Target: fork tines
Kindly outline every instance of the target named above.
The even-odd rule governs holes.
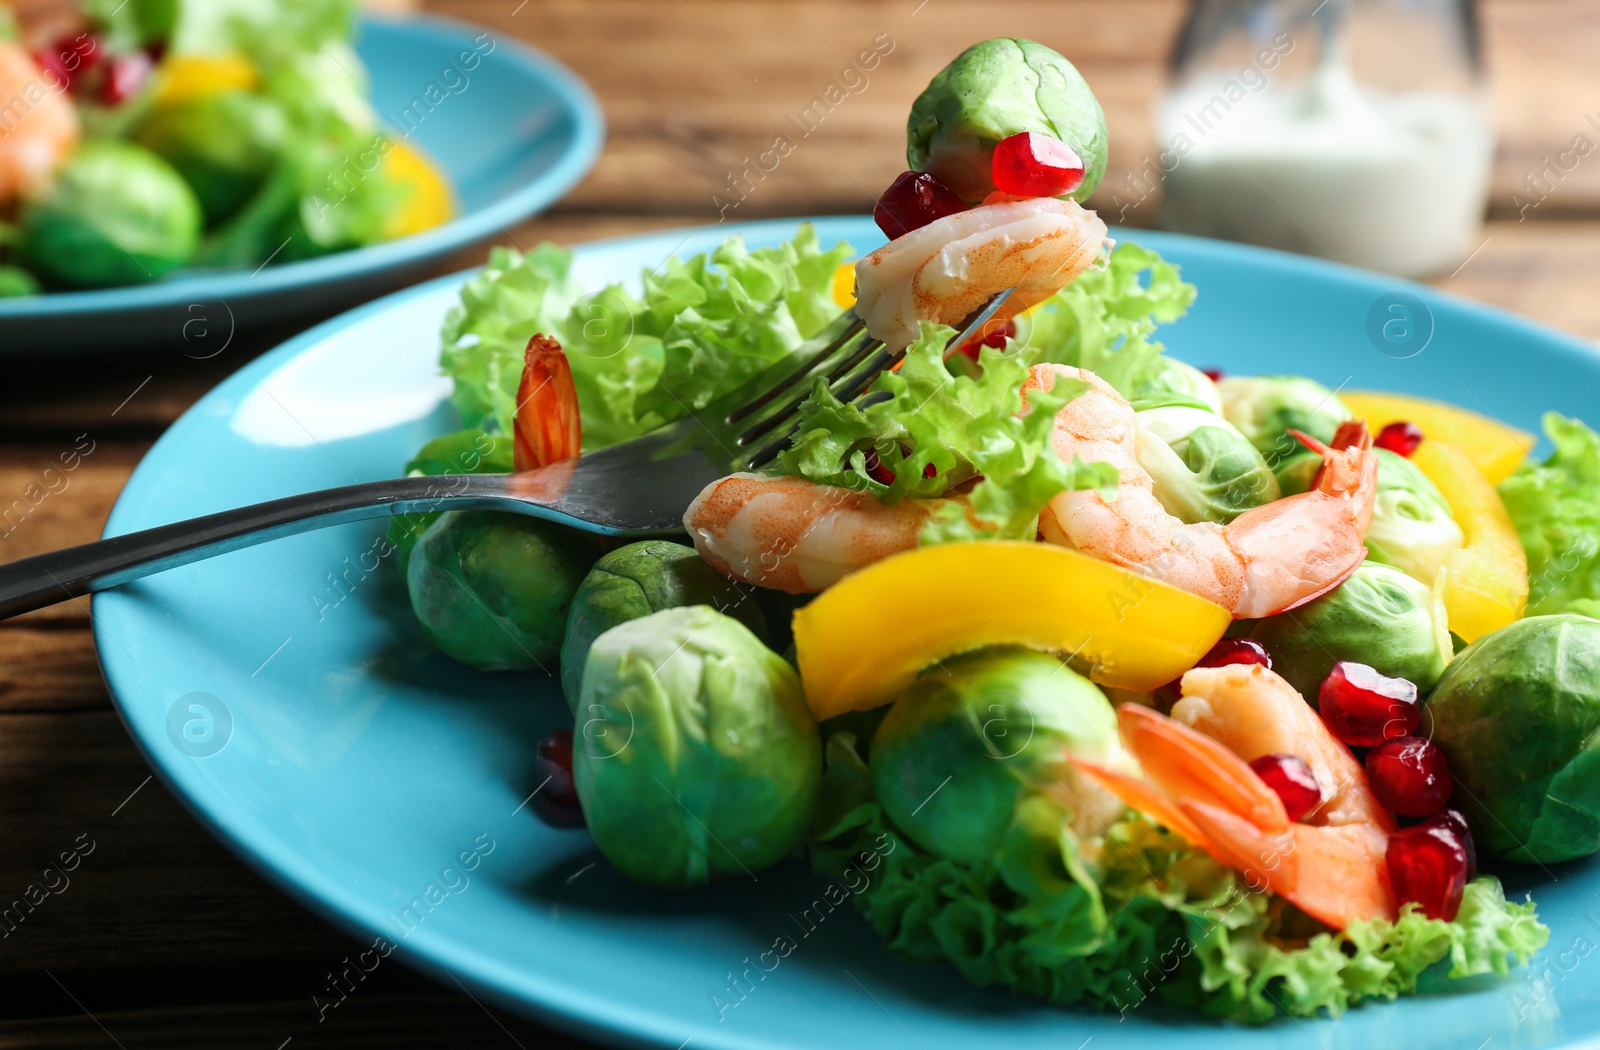
[[[789,443],[799,426],[798,410],[820,378],[837,398],[848,403],[863,395],[880,373],[893,366],[905,351],[889,351],[882,341],[869,336],[861,319],[851,309],[810,342],[814,348],[796,352],[801,364],[774,382],[768,379],[768,373],[758,378],[766,383],[761,392],[737,405],[719,422],[734,430],[733,440],[740,450],[760,446],[752,455],[740,457],[735,469],[759,469],[776,457]],[[1012,289],[1006,289],[965,320],[959,332],[947,343],[947,355],[970,341],[1011,295]]]

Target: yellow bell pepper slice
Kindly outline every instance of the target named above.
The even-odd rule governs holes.
[[[834,272],[831,285],[831,297],[836,304],[845,309],[852,308],[856,303],[855,286],[855,262],[848,262],[839,265]]]
[[[1351,411],[1365,420],[1374,434],[1392,422],[1409,421],[1422,429],[1425,440],[1438,440],[1462,449],[1491,484],[1496,485],[1516,470],[1537,442],[1536,436],[1485,415],[1439,401],[1383,392],[1356,391],[1340,394],[1340,398]]]
[[[1440,489],[1464,534],[1465,546],[1447,556],[1435,587],[1441,592],[1450,630],[1468,642],[1521,618],[1527,603],[1529,588],[1526,554],[1497,491],[1466,452],[1438,439],[1425,439],[1410,460]]]
[[[183,54],[169,56],[161,65],[154,96],[156,106],[168,105],[229,91],[255,92],[261,85],[260,73],[248,59],[236,53],[217,55]]]
[[[1178,678],[1221,638],[1232,618],[1228,610],[1192,594],[1063,547],[1036,542],[979,542],[938,545],[905,552],[877,562],[833,585],[794,615],[794,633],[799,669],[809,705],[818,720],[882,705],[926,668],[940,659],[989,645],[1014,644],[1063,653],[1103,686],[1143,693]]]
[[[393,144],[384,159],[383,170],[389,179],[405,190],[404,203],[392,211],[385,219],[382,230],[383,238],[391,240],[429,230],[449,221],[454,212],[453,197],[445,179],[434,162],[419,150],[405,142],[391,140]]]

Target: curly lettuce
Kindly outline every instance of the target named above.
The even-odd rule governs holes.
[[[487,267],[464,285],[461,302],[449,312],[443,329],[441,367],[455,382],[454,398],[466,425],[510,433],[525,344],[534,333],[545,332],[561,341],[573,370],[584,426],[584,448],[591,450],[632,438],[696,410],[792,353],[840,314],[830,295],[833,271],[852,253],[847,243],[823,250],[813,227],[804,223],[793,240],[772,248],[748,249],[741,238],[731,238],[711,253],[669,260],[643,276],[638,297],[617,284],[585,296],[571,276],[571,252],[546,243],[527,253],[495,248]]]
[[[1499,492],[1528,557],[1530,592],[1526,615],[1532,616],[1570,611],[1600,617],[1600,435],[1580,421],[1551,412],[1543,418],[1543,427],[1556,449],[1545,462],[1528,461],[1499,486]]]
[[[1091,269],[1022,317],[1015,342],[1029,347],[1037,360],[1090,369],[1132,401],[1164,372],[1163,345],[1151,338],[1159,326],[1181,319],[1196,298],[1196,287],[1181,280],[1178,267],[1163,260],[1157,252],[1126,241],[1111,251],[1105,265]]]
[[[1336,1016],[1362,1000],[1411,994],[1425,971],[1448,960],[1449,978],[1508,973],[1511,963],[1524,964],[1549,938],[1531,903],[1508,903],[1497,879],[1481,876],[1467,887],[1460,912],[1452,923],[1429,919],[1408,904],[1395,922],[1356,922],[1340,934],[1319,926],[1282,901],[1248,890],[1242,879],[1175,835],[1135,814],[1114,824],[1097,840],[1079,840],[1071,830],[1071,813],[1043,794],[1023,799],[998,855],[978,865],[961,864],[923,852],[889,824],[871,789],[870,775],[849,732],[831,736],[811,853],[816,868],[840,878],[851,871],[857,906],[892,951],[913,962],[950,964],[977,986],[999,985],[1052,1002],[1129,1013],[1153,998],[1237,1021],[1262,1023],[1280,1014]]]
[[[1108,464],[1062,463],[1050,442],[1054,416],[1061,406],[1088,387],[1080,381],[1062,381],[1051,391],[1030,393],[1031,411],[1024,416],[1021,389],[1032,355],[984,347],[975,374],[952,371],[943,358],[954,329],[924,321],[899,369],[878,376],[865,399],[842,403],[820,379],[802,409],[802,422],[789,449],[778,457],[777,470],[824,484],[869,491],[888,504],[907,498],[937,498],[981,477],[970,493],[970,515],[954,504],[930,521],[922,537],[925,543],[991,538],[1032,539],[1038,514],[1052,496],[1069,489],[1117,487],[1117,473]],[[868,468],[869,453],[894,476],[887,482],[874,478]]]

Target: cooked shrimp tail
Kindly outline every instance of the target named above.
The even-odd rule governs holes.
[[[1144,770],[1142,779],[1074,759],[1074,765],[1132,808],[1167,827],[1223,864],[1242,873],[1249,888],[1282,896],[1313,917],[1338,929],[1358,920],[1395,917],[1395,901],[1387,880],[1382,851],[1392,826],[1359,822],[1331,823],[1320,809],[1306,818],[1322,823],[1291,822],[1281,801],[1237,751],[1192,726],[1135,704],[1124,704],[1117,713],[1122,740]],[[1232,729],[1247,738],[1253,727],[1248,716],[1230,708]],[[1248,680],[1245,686],[1275,692],[1275,683]],[[1246,679],[1272,675],[1257,666],[1246,671]],[[1358,789],[1344,784],[1339,792],[1366,791],[1364,780]],[[1322,742],[1307,739],[1308,750]]]
[[[1058,412],[1052,443],[1060,459],[1107,462],[1118,470],[1119,486],[1112,500],[1093,490],[1063,493],[1053,498],[1039,519],[1042,537],[1192,592],[1231,610],[1237,618],[1263,618],[1301,605],[1341,583],[1365,559],[1365,538],[1376,496],[1377,458],[1363,424],[1341,427],[1335,447],[1301,436],[1325,461],[1314,490],[1256,507],[1224,525],[1208,522],[1186,523],[1167,511],[1154,492],[1154,481],[1135,454],[1138,435],[1134,410],[1124,397],[1092,372],[1059,365],[1035,365],[1023,389],[1051,389],[1058,377],[1084,380],[1090,388]]]
[[[530,340],[526,349],[514,425],[513,465],[517,471],[532,470],[577,456],[581,448],[582,430],[578,399],[570,365],[562,348],[556,339],[537,333]]]

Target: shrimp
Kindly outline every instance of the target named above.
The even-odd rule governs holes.
[[[895,351],[910,344],[917,337],[919,320],[957,325],[1007,287],[1016,289],[1000,311],[1001,321],[1051,296],[1095,263],[1107,233],[1105,222],[1073,201],[1042,198],[980,206],[944,217],[894,240],[857,262],[857,310],[869,333]]]
[[[750,473],[736,473],[709,484],[688,507],[683,520],[699,554],[718,571],[739,581],[796,594],[819,592],[851,572],[896,553],[917,547],[920,529],[939,508],[947,504],[964,505],[960,499],[909,499],[885,506],[871,493],[816,483],[795,477],[771,477]]]
[[[1387,874],[1386,849],[1397,825],[1372,794],[1361,766],[1287,681],[1260,665],[1232,665],[1189,670],[1181,680],[1182,695],[1169,718],[1137,704],[1125,704],[1117,711],[1122,740],[1143,768],[1143,778],[1076,759],[1073,764],[1136,810],[1161,823],[1224,864],[1243,872],[1252,888],[1271,890],[1313,917],[1339,930],[1353,921],[1396,918],[1396,900]],[[1290,822],[1281,800],[1247,764],[1266,754],[1294,754],[1308,762],[1322,790],[1322,802],[1300,822]]]
[[[1058,365],[1037,365],[1022,388],[1051,390],[1057,376],[1086,381],[1091,388],[1065,405],[1058,415],[1053,438],[1055,451],[1067,463],[1075,457],[1112,464],[1119,472],[1119,489],[1110,501],[1092,489],[1055,495],[1040,516],[1040,532],[1046,541],[1074,548],[1206,598],[1232,611],[1236,618],[1260,618],[1295,608],[1334,588],[1359,566],[1366,554],[1364,539],[1374,508],[1378,460],[1363,424],[1342,427],[1334,449],[1302,434],[1300,440],[1323,457],[1324,465],[1314,490],[1254,508],[1227,525],[1205,522],[1188,524],[1167,512],[1153,492],[1154,482],[1135,457],[1135,411],[1119,393],[1092,372]]]
[[[525,351],[524,368],[519,385],[514,425],[514,469],[519,472],[537,469],[578,455],[581,447],[582,427],[574,379],[564,351],[555,339],[536,333],[530,340]]]
[[[47,177],[77,144],[80,131],[76,110],[63,91],[65,84],[54,84],[21,46],[0,40],[0,107],[0,173],[0,210],[10,205],[24,189]]]

